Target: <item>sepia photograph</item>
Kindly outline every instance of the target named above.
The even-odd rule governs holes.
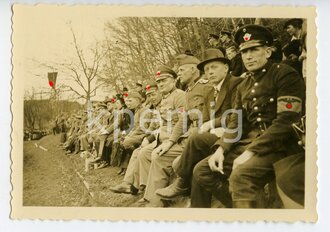
[[[73,219],[202,220],[233,221],[237,220],[316,221],[316,176],[317,170],[316,127],[316,40],[315,9],[311,7],[218,7],[112,6],[19,5],[13,4],[12,61],[13,65],[12,106],[13,116],[12,149],[12,218]]]

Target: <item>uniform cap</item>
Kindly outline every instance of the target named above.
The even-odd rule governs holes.
[[[153,79],[148,79],[150,80],[146,81],[145,86],[145,94],[147,95],[158,90],[158,89],[156,81],[152,80]]]
[[[140,100],[141,102],[143,99],[143,98],[140,93],[135,91],[136,92],[133,92],[127,93],[127,98],[136,98]]]
[[[178,76],[177,75],[172,69],[167,66],[163,65],[159,66],[156,70],[155,74],[156,78],[156,82],[157,81],[168,78],[169,77],[174,79]]]
[[[219,39],[219,36],[213,33],[210,33],[208,37],[208,39],[213,38],[217,40]]]
[[[303,23],[303,20],[299,18],[295,18],[291,19],[285,22],[283,29],[286,29],[289,25],[293,25],[292,26],[301,28]]]
[[[223,34],[225,34],[229,36],[231,36],[231,32],[226,30],[222,30],[221,32],[220,30],[220,36]]]
[[[204,71],[204,68],[205,64],[206,64],[213,61],[218,61],[222,62],[226,64],[230,64],[230,62],[219,49],[212,48],[205,50],[205,51],[204,55],[205,59],[197,65],[197,68],[202,71]]]
[[[181,66],[187,64],[196,64],[196,65],[200,63],[200,60],[193,56],[184,54],[181,54],[176,57],[175,58],[176,63],[177,61],[178,66]]]
[[[107,108],[107,105],[104,103],[99,103],[97,107],[99,109],[103,108]]]
[[[143,85],[142,86],[142,81],[140,80],[139,79],[136,83],[136,85],[138,85],[142,87]]]
[[[252,25],[246,25],[238,29],[234,36],[236,44],[239,46],[239,50],[242,51],[242,50],[254,47],[262,46],[264,45],[271,46],[273,42],[273,38],[272,34],[266,27],[258,25],[250,24]]]
[[[112,98],[108,96],[107,96],[104,101],[105,105],[106,104],[110,102],[112,102]]]

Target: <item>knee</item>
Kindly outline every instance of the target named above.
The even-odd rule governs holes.
[[[130,149],[132,146],[132,142],[130,138],[128,137],[126,137],[122,143],[123,148],[126,149]]]
[[[150,156],[148,151],[144,149],[141,149],[136,155],[138,159],[138,160],[143,161],[149,160],[149,156]]]
[[[179,169],[180,164],[181,160],[180,162],[181,158],[181,155],[176,158],[175,159],[172,164],[172,167],[175,172],[177,172],[178,168]]]
[[[194,143],[200,140],[202,135],[203,134],[201,134],[197,131],[193,132],[189,137],[189,141],[190,143]]]
[[[239,188],[241,188],[245,186],[248,182],[247,177],[248,177],[248,173],[247,173],[245,168],[239,166],[233,170],[229,178],[229,187],[231,192],[235,192],[239,186]]]

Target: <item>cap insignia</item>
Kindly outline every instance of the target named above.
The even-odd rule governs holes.
[[[247,33],[243,36],[244,41],[249,41],[251,37],[251,34]]]

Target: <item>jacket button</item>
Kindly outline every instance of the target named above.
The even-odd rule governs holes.
[[[257,119],[258,122],[261,122],[261,118],[259,116]]]
[[[255,89],[253,89],[252,88],[251,93],[255,93]]]
[[[255,111],[258,110],[258,106],[255,106],[254,109]]]
[[[257,82],[253,84],[255,85],[253,86],[258,86],[258,82]]]
[[[274,100],[274,98],[270,98],[270,100],[268,101],[273,102]]]
[[[258,99],[254,98],[253,97],[253,101],[256,101]]]

